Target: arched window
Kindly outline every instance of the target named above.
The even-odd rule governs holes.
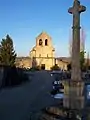
[[[42,43],[42,39],[39,40],[39,44],[41,47]]]
[[[48,40],[46,38],[45,40],[45,46],[49,45],[48,44]]]

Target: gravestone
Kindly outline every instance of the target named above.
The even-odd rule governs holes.
[[[64,88],[65,86],[64,93],[64,98],[63,103],[64,107],[66,107],[72,109],[83,109],[84,105],[84,100],[85,100],[83,92],[84,90],[84,83],[81,78],[80,62],[80,13],[85,11],[86,9],[86,7],[81,5],[80,6],[80,1],[76,0],[74,0],[73,7],[69,8],[68,12],[72,14],[73,14],[73,23],[72,32],[73,36],[72,51],[72,56],[71,63],[72,67],[71,70],[72,68],[71,73],[71,79],[67,81],[64,81]]]

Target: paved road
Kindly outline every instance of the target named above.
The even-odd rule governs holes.
[[[50,74],[45,71],[41,71],[43,72],[36,72],[34,76],[33,77],[32,82],[26,84],[21,86],[22,87],[18,87],[11,89],[5,89],[0,92],[0,120],[30,120],[30,112],[36,112],[45,107],[46,106],[48,106],[59,102],[59,101],[54,99],[54,98],[51,97],[49,92],[52,88],[52,83],[53,79],[50,75]]]

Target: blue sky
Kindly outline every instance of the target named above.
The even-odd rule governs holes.
[[[43,31],[45,31],[52,37],[54,46],[56,50],[56,56],[68,56],[69,54],[69,49],[68,51],[69,45],[68,46],[69,43],[70,33],[72,25],[72,14],[71,16],[68,12],[68,9],[71,5],[72,7],[73,0],[0,0],[0,40],[6,36],[6,34],[9,34],[12,38],[14,42],[15,49],[19,57],[20,56],[28,56],[31,49],[35,44],[35,39],[39,33],[40,34]],[[85,5],[87,7],[87,11],[86,12],[81,14],[81,26],[83,26],[86,36],[85,44],[86,50],[90,52],[90,40],[90,17],[90,0],[81,0],[81,4]]]

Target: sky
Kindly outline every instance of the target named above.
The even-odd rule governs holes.
[[[56,52],[55,51],[55,56],[59,57],[62,56],[69,56],[69,44],[70,36],[72,28],[72,14],[71,16],[68,12],[68,8],[71,7],[72,7],[73,1],[74,0],[0,0],[0,42],[8,33],[12,39],[13,39],[14,44],[14,47],[18,56],[29,56],[29,52],[35,44],[35,40],[38,35],[43,31],[47,32],[52,38],[53,44],[55,48]],[[90,52],[90,21],[90,0],[80,0],[82,5],[85,5],[87,8],[86,12],[82,13],[81,14],[81,28],[82,26],[85,32],[85,44],[86,52]]]

